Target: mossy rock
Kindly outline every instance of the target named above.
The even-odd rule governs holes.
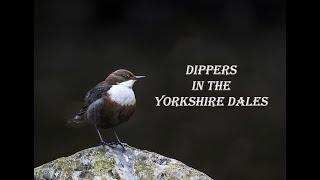
[[[140,150],[127,145],[124,153],[119,146],[113,148],[100,146],[83,150],[68,157],[62,157],[38,167],[34,169],[34,180],[55,179],[68,179],[73,180],[77,179],[112,180],[116,179],[117,180],[121,179],[130,180],[155,180],[159,179],[178,180],[205,180],[213,179],[205,174],[186,165],[181,162],[171,158],[165,157],[156,153]]]

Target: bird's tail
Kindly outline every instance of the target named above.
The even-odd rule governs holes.
[[[68,120],[68,123],[71,123],[69,124],[73,123],[80,124],[78,123],[83,123],[84,121],[82,116],[77,115],[73,117],[73,118]]]
[[[68,120],[68,123],[71,124],[83,124],[81,123],[85,122],[84,113],[85,115],[86,109],[82,108],[79,113],[76,114],[73,118]]]

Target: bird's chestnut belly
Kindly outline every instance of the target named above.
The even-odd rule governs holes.
[[[133,105],[126,105],[124,106],[117,103],[113,101],[108,97],[105,97],[104,99],[104,103],[105,105],[102,113],[103,115],[98,125],[99,127],[104,128],[111,128],[116,126],[124,122],[128,121],[133,114],[135,110],[135,104]]]

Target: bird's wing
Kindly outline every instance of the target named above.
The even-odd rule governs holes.
[[[73,122],[79,123],[83,121],[83,116],[87,111],[88,107],[94,102],[102,97],[102,95],[108,91],[111,87],[113,85],[110,85],[103,81],[97,85],[89,91],[87,93],[84,99],[84,103],[82,107],[75,117],[72,119],[72,123]]]
[[[111,87],[112,86],[104,82],[101,82],[92,89],[89,91],[87,93],[84,99],[84,107],[88,107],[91,104],[97,100],[102,97],[103,93],[106,93]]]

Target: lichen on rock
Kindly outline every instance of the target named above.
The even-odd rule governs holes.
[[[34,169],[34,180],[53,179],[61,179],[74,180],[79,179],[108,180],[117,180],[121,179],[128,180],[155,180],[159,179],[178,180],[202,180],[213,179],[205,174],[182,163],[182,162],[151,152],[144,150],[140,150],[130,146],[126,145],[126,149],[124,153],[119,145],[113,148],[100,146],[95,147],[83,150],[68,157],[62,157],[38,167]]]

